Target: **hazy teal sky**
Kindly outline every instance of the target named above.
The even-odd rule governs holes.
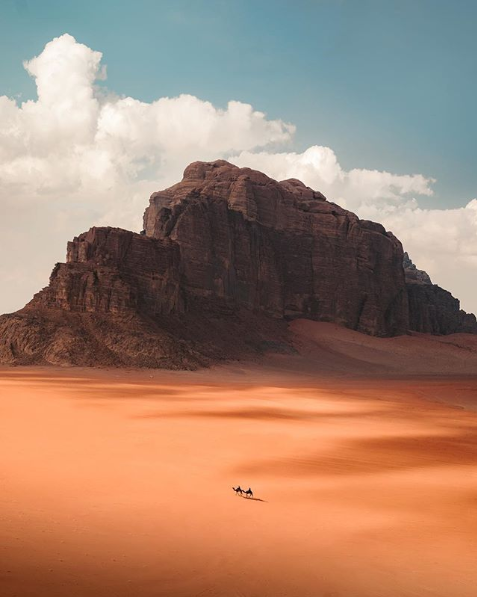
[[[419,198],[420,205],[461,206],[477,195],[476,141],[477,53],[477,2],[473,0],[359,0],[231,1],[89,0],[0,0],[0,94],[35,98],[34,82],[22,68],[22,61],[39,54],[49,40],[66,32],[91,48],[101,51],[108,68],[108,88],[146,101],[187,92],[224,107],[229,99],[244,100],[271,117],[291,122],[298,126],[293,148],[300,151],[313,144],[328,145],[336,151],[344,168],[361,167],[382,169],[397,173],[417,172],[437,179],[434,198]]]

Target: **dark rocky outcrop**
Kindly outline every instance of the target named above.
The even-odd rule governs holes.
[[[322,194],[315,192],[298,181],[290,180],[279,183],[261,173],[248,169],[240,169],[221,161],[210,164],[195,163],[187,168],[182,182],[165,191],[153,194],[143,219],[147,237],[171,242],[179,247],[181,258],[181,289],[185,297],[200,296],[219,302],[233,310],[240,306],[250,310],[260,310],[274,317],[286,318],[307,317],[324,321],[333,321],[363,332],[376,335],[394,335],[407,331],[407,308],[402,267],[402,247],[398,240],[379,224],[361,220],[355,215],[326,200]]]
[[[152,195],[144,216],[144,233],[139,234],[115,228],[93,228],[68,243],[67,262],[55,266],[48,285],[19,313],[0,317],[0,362],[19,363],[36,362],[188,368],[258,352],[271,346],[280,351],[291,350],[286,321],[297,318],[332,321],[358,331],[377,336],[395,336],[411,330],[432,332],[477,331],[474,318],[459,311],[458,301],[424,277],[409,261],[403,269],[402,244],[379,224],[362,220],[296,180],[277,182],[259,172],[220,161],[211,163],[196,162],[188,167],[181,182],[166,190]]]
[[[407,252],[404,252],[403,260],[403,264],[405,275],[406,283],[419,282],[425,284],[432,284],[431,279],[427,272],[417,269],[417,268],[410,258]]]
[[[467,313],[460,309],[460,301],[453,297],[451,293],[432,283],[429,275],[424,271],[418,269],[412,262],[407,253],[405,253],[403,262],[404,268],[409,307],[409,329],[418,332],[436,334],[469,333],[477,333],[477,323],[475,315]]]

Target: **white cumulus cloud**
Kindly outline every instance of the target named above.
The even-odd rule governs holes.
[[[427,268],[437,282],[453,291],[467,309],[476,308],[474,281],[477,265],[477,200],[471,201],[465,208],[452,210],[422,210],[415,197],[432,195],[433,180],[418,174],[404,175],[361,169],[343,170],[333,149],[314,145],[302,153],[278,152],[279,145],[292,143],[295,127],[280,120],[271,120],[248,104],[231,100],[224,109],[193,96],[163,97],[149,103],[107,92],[96,83],[106,79],[106,67],[101,64],[102,55],[65,34],[48,43],[40,55],[23,64],[36,83],[38,99],[21,103],[5,96],[0,97],[0,231],[3,249],[0,255],[0,278],[2,282],[0,312],[18,309],[46,283],[53,263],[64,259],[66,241],[94,224],[115,225],[139,230],[143,211],[151,193],[179,180],[186,165],[192,161],[227,158],[234,163],[259,169],[278,179],[297,178],[364,218],[380,221],[401,238],[418,267]]]

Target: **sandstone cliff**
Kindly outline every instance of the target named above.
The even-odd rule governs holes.
[[[407,253],[404,253],[404,268],[409,307],[409,330],[420,332],[445,335],[455,333],[477,333],[477,324],[476,317],[461,310],[459,300],[453,297],[451,293],[434,284],[426,272],[418,269],[412,262]]]
[[[0,363],[61,363],[189,368],[265,350],[293,350],[285,321],[301,318],[335,322],[355,330],[376,336],[392,336],[406,333],[409,329],[434,333],[477,332],[475,318],[459,311],[458,301],[443,290],[418,277],[414,266],[403,267],[403,250],[400,242],[379,224],[362,220],[296,180],[276,182],[260,172],[221,162],[190,164],[181,182],[166,190],[152,195],[144,216],[144,234],[113,228],[93,228],[68,243],[66,263],[55,265],[48,285],[21,312],[0,317]]]
[[[388,335],[403,333],[407,330],[407,307],[402,266],[402,247],[398,240],[377,223],[359,220],[357,216],[328,201],[320,194],[293,179],[279,183],[256,171],[234,167],[220,160],[211,164],[195,163],[187,168],[182,182],[165,191],[153,194],[144,217],[144,225],[147,237],[174,243],[180,249],[182,290],[184,297],[199,296],[220,302],[232,309],[240,306],[252,310],[260,310],[275,317],[285,318],[307,317],[324,321],[333,321],[369,334]]]

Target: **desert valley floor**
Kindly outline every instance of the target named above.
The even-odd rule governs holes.
[[[294,356],[278,355],[258,365],[233,364],[195,372],[93,370],[74,368],[4,368],[0,370],[0,473],[1,477],[0,586],[1,597],[222,597],[476,597],[477,577],[477,376],[436,370],[434,376],[361,374],[323,374],[319,367],[292,366]],[[236,497],[231,488],[237,484],[254,490],[255,500]],[[398,350],[407,338],[392,345]],[[335,349],[333,359],[342,358]]]

